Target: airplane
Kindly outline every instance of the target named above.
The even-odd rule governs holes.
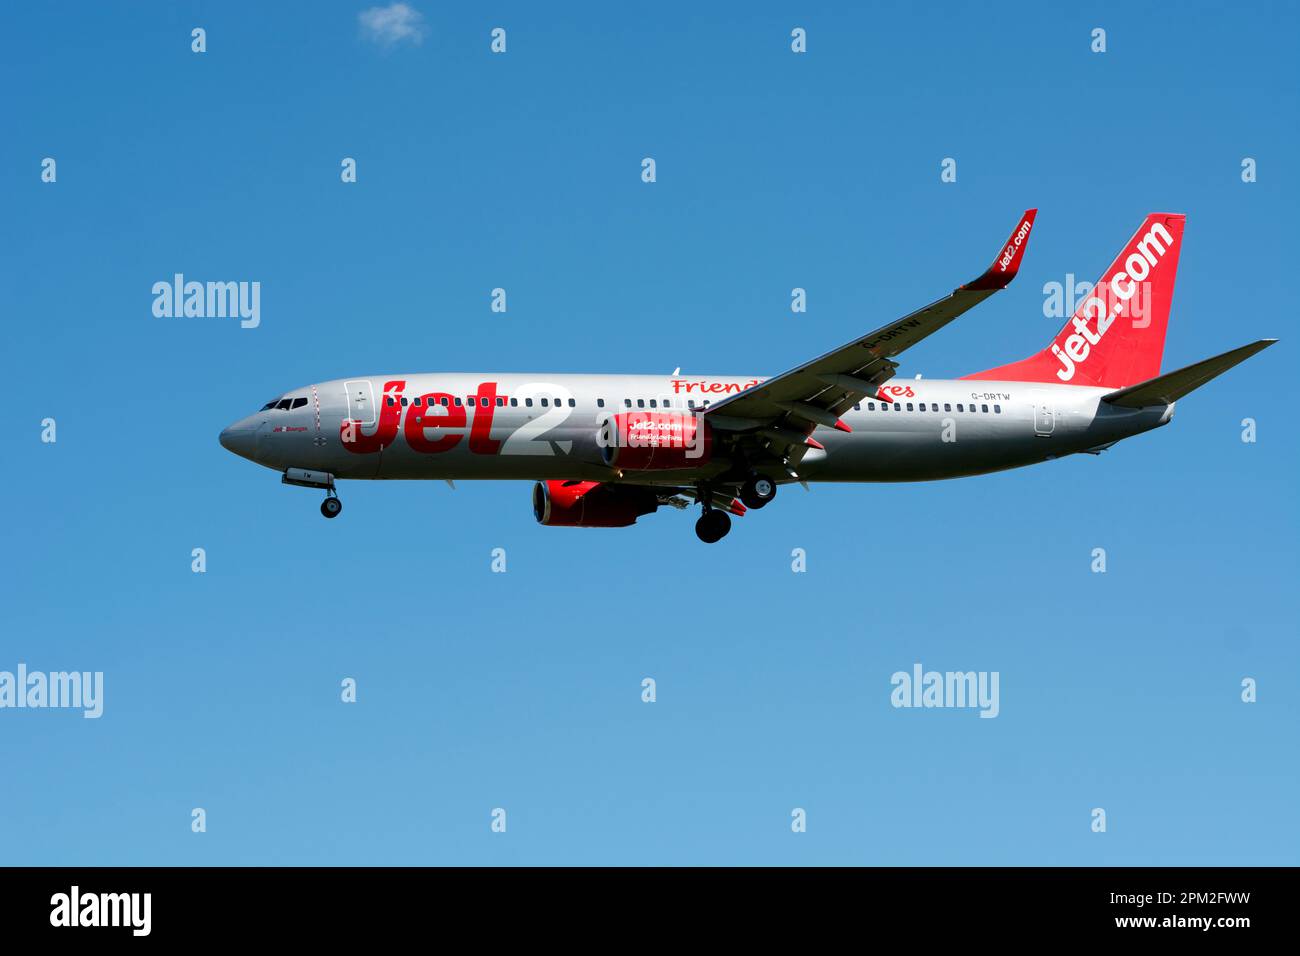
[[[1024,359],[952,380],[896,379],[894,358],[1008,285],[1019,272],[1037,209],[1026,210],[986,271],[947,296],[775,377],[533,374],[405,374],[338,379],[291,390],[220,432],[220,444],[235,454],[281,472],[285,484],[325,490],[322,515],[336,518],[342,509],[335,482],[346,479],[478,479],[531,479],[534,518],[545,526],[624,527],[662,508],[701,507],[695,533],[706,544],[722,540],[735,518],[770,505],[781,485],[820,482],[912,482],[984,474],[1111,448],[1117,441],[1169,424],[1177,400],[1276,341],[1263,339],[1163,375],[1161,363],[1185,220],[1184,214],[1150,213],[1048,347]]]

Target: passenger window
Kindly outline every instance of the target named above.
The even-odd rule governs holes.
[[[910,412],[914,410],[913,407],[913,403],[907,403],[906,405],[906,409]]]
[[[668,408],[672,407],[671,399],[664,399],[663,402],[663,407]]]
[[[527,407],[533,407],[533,401],[530,397],[524,400]]]
[[[653,399],[651,399],[648,405],[652,408],[657,408],[657,400]]]
[[[688,409],[693,411],[696,407],[694,399],[688,399]]]
[[[944,412],[951,412],[952,408],[950,403],[944,403]]]
[[[599,398],[597,401],[597,407],[601,408],[605,408],[605,403],[603,398]]]
[[[962,403],[958,403],[956,406],[957,411],[960,413],[960,412],[964,412],[964,406]]]
[[[989,409],[989,405],[985,404],[980,407],[982,408],[981,409],[982,413],[988,413]]]
[[[444,407],[449,407],[449,399],[447,396],[443,396],[440,400],[440,404]]]
[[[479,401],[480,401],[480,407],[487,407],[491,404],[489,398],[485,397],[481,397]]]
[[[632,402],[630,398],[625,398],[624,401],[625,407],[632,408]]]
[[[549,400],[545,397],[540,398],[540,403],[541,407],[549,407]]]
[[[576,400],[572,398],[571,397],[568,401],[569,408],[570,407],[576,407]]]
[[[513,396],[510,400],[510,407],[518,407],[518,399]]]
[[[462,400],[460,396],[456,396],[454,400],[455,405],[458,407],[462,406]]]
[[[504,407],[505,403],[504,397],[497,397],[496,402],[497,407]]]
[[[996,404],[993,407],[995,414],[1000,414],[1001,410],[1000,405]]]
[[[404,396],[400,399],[400,404],[405,408],[408,404],[408,399]]]
[[[386,396],[386,404],[391,407],[391,406],[395,406],[396,402],[392,396]]]
[[[896,411],[901,411],[901,407],[900,403],[895,402],[897,403],[893,403],[893,409]]]
[[[854,405],[854,410],[857,411],[861,411],[862,409],[861,405],[862,404],[858,403]]]
[[[645,408],[645,399],[637,399],[637,408]]]

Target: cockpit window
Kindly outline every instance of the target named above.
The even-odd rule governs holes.
[[[304,396],[293,398],[286,398],[276,399],[269,402],[262,406],[261,411],[265,411],[274,409],[283,410],[297,409],[308,405],[308,398]]]

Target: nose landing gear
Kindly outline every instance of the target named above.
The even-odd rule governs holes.
[[[282,476],[281,483],[302,487],[324,489],[328,495],[319,508],[325,518],[335,518],[342,512],[342,505],[335,492],[334,476],[327,472],[295,468],[287,468]]]

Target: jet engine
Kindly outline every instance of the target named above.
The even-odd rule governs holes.
[[[533,490],[533,509],[537,522],[546,526],[591,527],[624,527],[634,524],[638,517],[656,511],[659,505],[657,495],[651,489],[590,481],[566,480],[537,481]]]
[[[689,414],[636,411],[612,416],[603,423],[599,437],[602,459],[608,467],[631,471],[696,468],[709,462],[712,451],[712,429],[708,422]]]

